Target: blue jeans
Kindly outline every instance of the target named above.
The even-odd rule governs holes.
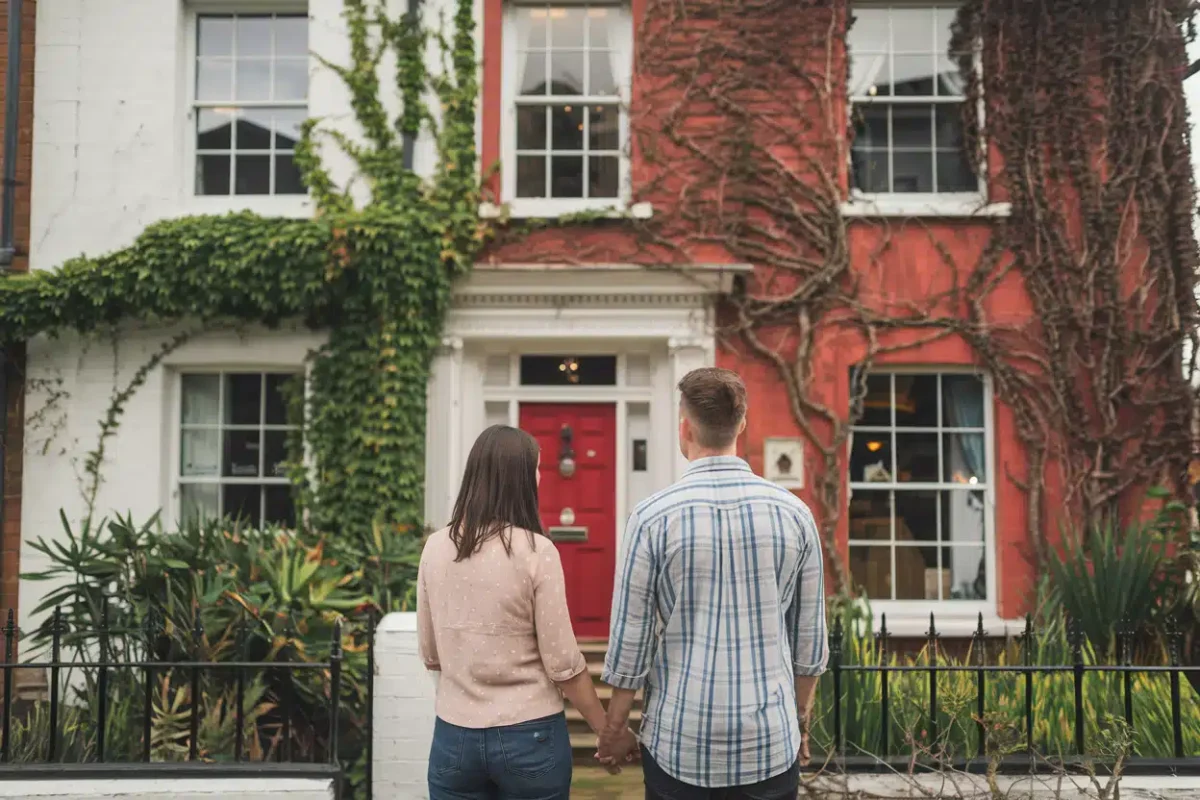
[[[561,713],[553,716],[506,726],[483,729],[466,729],[436,719],[428,772],[429,800],[568,800],[572,775],[572,755],[565,715]]]

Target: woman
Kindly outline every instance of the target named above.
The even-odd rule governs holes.
[[[437,695],[437,716],[428,772],[430,800],[485,798],[492,800],[555,800],[569,797],[573,758],[563,706],[564,695],[597,733],[605,726],[604,712],[576,641],[567,608],[564,577],[557,549],[542,531],[538,508],[540,450],[530,434],[499,424],[484,430],[472,448],[449,527],[431,536],[422,553],[418,581],[418,627],[420,651],[427,669],[441,671]]]

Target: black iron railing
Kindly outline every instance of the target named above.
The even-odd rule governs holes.
[[[1030,616],[1012,648],[987,637],[981,614],[966,657],[955,659],[945,653],[933,613],[920,654],[897,659],[884,615],[879,631],[867,634],[868,648],[850,646],[868,663],[845,663],[847,646],[864,642],[849,636],[839,618],[830,631],[829,691],[822,695],[823,734],[828,742],[825,765],[851,770],[957,767],[971,772],[994,768],[1026,770],[1041,765],[1055,769],[1067,764],[1115,761],[1112,753],[1089,748],[1088,725],[1104,725],[1107,719],[1088,719],[1087,682],[1115,674],[1104,685],[1120,685],[1119,714],[1129,733],[1127,751],[1120,756],[1123,771],[1200,772],[1200,748],[1185,749],[1185,730],[1200,730],[1200,705],[1186,676],[1200,674],[1200,665],[1184,665],[1181,660],[1183,636],[1172,624],[1167,633],[1164,663],[1134,663],[1139,631],[1124,621],[1116,627],[1111,664],[1097,658],[1077,622],[1065,622],[1066,653],[1060,664],[1034,658],[1038,635]],[[1169,735],[1153,755],[1137,752],[1139,696],[1134,683],[1137,675],[1164,676],[1169,683]],[[1074,711],[1069,741],[1035,742],[1038,681],[1054,675],[1071,677],[1068,705]],[[989,685],[995,680],[1004,692],[1021,692],[1019,733],[1023,740],[997,750],[991,734],[993,708],[989,707]],[[974,742],[962,735],[963,682],[958,681],[958,748],[939,743],[946,714],[939,704],[943,684],[963,674],[974,680],[967,727],[975,727]],[[844,705],[879,703],[872,716],[873,733],[860,725],[852,743],[846,740]],[[908,718],[902,726],[896,719],[896,692],[899,681],[907,687]],[[909,740],[907,750],[895,740],[898,727],[921,727],[921,747]],[[1013,663],[989,663],[989,653],[1014,653]],[[917,687],[925,710],[916,718],[912,711],[912,695]],[[1157,722],[1164,722],[1159,703]]]
[[[321,764],[339,779],[339,740],[345,719],[342,707],[344,688],[343,620],[333,622],[327,644],[320,643],[321,658],[297,657],[299,649],[308,654],[312,647],[270,647],[271,658],[251,659],[249,623],[244,620],[233,625],[232,645],[227,641],[221,659],[214,658],[199,617],[186,635],[177,628],[168,633],[162,618],[152,613],[135,626],[110,626],[106,607],[95,630],[69,629],[59,608],[47,625],[45,647],[29,661],[17,660],[18,632],[12,610],[3,629],[4,647],[0,725],[0,769],[5,772],[80,764],[153,764],[158,768],[181,764],[241,765],[251,760],[252,749],[280,764]],[[201,749],[203,715],[213,710],[205,707],[205,686],[234,696],[220,710],[221,722],[234,728],[229,752]],[[324,698],[321,719],[297,720],[296,686],[299,682]],[[369,762],[374,614],[366,624],[368,673],[365,716]],[[247,720],[248,686],[257,678],[263,681],[266,715]],[[46,682],[34,686],[38,696],[31,700],[18,697],[17,674],[39,674]],[[167,757],[154,757],[165,748],[156,728],[167,716],[177,725]],[[163,686],[177,687],[171,695],[183,698],[169,709]],[[116,754],[110,737],[119,725],[123,745]],[[13,751],[18,727],[25,734],[19,759]],[[112,702],[122,701],[125,715],[114,723]],[[76,724],[69,742],[64,729],[68,713]],[[293,743],[304,738],[304,753],[294,752]],[[285,644],[295,632],[287,629],[280,634]],[[307,721],[311,728],[303,733],[294,729]],[[180,729],[186,715],[186,736]],[[64,646],[73,652],[64,659]],[[246,737],[262,737],[253,743]]]

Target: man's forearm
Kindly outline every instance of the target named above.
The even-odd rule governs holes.
[[[807,720],[812,708],[819,680],[818,676],[795,676],[795,682],[797,711],[802,720]]]
[[[607,711],[607,730],[614,733],[623,731],[628,725],[629,717],[635,700],[636,690],[613,688]]]

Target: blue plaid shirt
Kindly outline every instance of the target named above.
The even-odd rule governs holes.
[[[823,560],[817,527],[807,506],[789,492],[753,474],[746,462],[731,456],[695,460],[679,482],[640,504],[629,519],[614,596],[611,630],[603,680],[616,688],[645,689],[641,741],[659,766],[678,781],[701,787],[743,786],[763,781],[788,770],[795,763],[800,742],[793,676],[817,676],[824,671],[828,655],[824,600]]]

